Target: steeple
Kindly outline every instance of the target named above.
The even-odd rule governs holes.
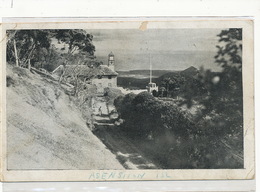
[[[154,84],[152,81],[152,69],[151,58],[151,54],[149,54],[149,58],[150,70],[150,83],[149,81],[148,86],[146,86],[148,92],[152,93],[153,95],[157,93],[158,91],[158,87],[155,82]]]
[[[114,54],[111,52],[108,56],[108,67],[114,71],[114,66],[115,62],[114,58]]]
[[[149,58],[150,68],[150,83],[152,83],[152,71],[151,58],[151,54],[149,54]]]

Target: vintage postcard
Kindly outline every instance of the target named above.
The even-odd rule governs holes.
[[[197,180],[220,179],[253,179],[255,172],[254,148],[253,53],[253,20],[241,19],[215,20],[142,20],[94,21],[62,23],[6,23],[1,26],[1,129],[1,181],[106,181],[129,180]]]

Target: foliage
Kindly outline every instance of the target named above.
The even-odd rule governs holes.
[[[197,79],[201,86],[205,87],[206,93],[200,97],[194,98],[193,94],[196,94],[196,87],[190,87],[189,92],[185,95],[186,103],[190,103],[192,107],[193,100],[196,100],[199,104],[203,106],[203,110],[201,110],[201,114],[197,117],[197,128],[193,134],[197,136],[197,143],[207,141],[207,148],[197,144],[196,152],[201,161],[205,161],[207,154],[211,154],[211,159],[215,158],[216,162],[222,162],[218,164],[223,164],[227,161],[224,157],[230,156],[229,162],[233,162],[234,166],[239,167],[243,164],[243,155],[241,155],[243,152],[243,102],[242,79],[242,29],[228,29],[223,31],[218,35],[219,39],[219,45],[217,45],[218,51],[215,57],[217,63],[222,67],[222,71],[218,73],[213,72],[209,70],[205,70],[201,69],[200,73]],[[240,156],[240,158],[232,158],[226,148],[232,148],[234,156]],[[223,147],[223,141],[225,145],[229,147]],[[211,153],[214,151],[215,149],[215,153]]]
[[[190,67],[190,68],[183,70],[185,71],[178,72],[174,72],[168,73],[158,78],[157,82],[160,88],[158,96],[160,97],[164,97],[179,98],[184,96],[185,95],[189,95],[194,98],[195,97],[200,96],[206,93],[205,89],[203,85],[197,78],[199,73],[199,71],[194,67]],[[191,89],[195,89],[191,95],[187,94],[190,90]]]
[[[43,68],[50,72],[51,72],[64,62],[62,58],[62,57],[61,53],[58,52],[58,48],[55,47],[55,45],[50,45],[52,46],[48,49],[44,48],[39,48],[35,50],[35,52],[34,56],[31,60],[32,66],[34,66],[36,68]]]
[[[68,45],[68,52],[69,54],[73,54],[74,52],[79,50],[83,52],[88,53],[91,55],[94,55],[95,49],[95,47],[92,42],[93,38],[93,35],[89,34],[84,30],[80,29],[75,29],[71,30],[55,30],[55,36],[58,40],[60,42],[64,43]]]
[[[198,100],[204,107],[203,116],[211,116],[212,120],[217,121],[222,119],[223,125],[223,129],[222,130],[224,134],[240,131],[241,133],[241,128],[243,121],[242,115],[243,113],[243,103],[242,80],[242,61],[241,57],[242,49],[242,29],[230,29],[224,30],[218,35],[220,37],[219,42],[225,44],[217,46],[218,50],[216,57],[215,55],[216,61],[223,69],[221,73],[214,73],[209,70],[201,72],[198,79],[203,85],[207,91],[207,97],[202,97]]]
[[[188,168],[186,167],[192,168],[191,164],[195,160],[190,158],[190,146],[188,146],[187,139],[192,145],[192,131],[196,125],[189,119],[187,114],[177,105],[171,102],[163,101],[157,99],[147,92],[143,92],[136,95],[132,94],[128,94],[125,96],[120,96],[116,98],[114,104],[119,114],[120,118],[124,119],[124,123],[122,126],[123,131],[127,132],[127,135],[135,139],[143,140],[143,142],[148,142],[154,147],[145,149],[145,153],[150,153],[163,167],[172,168]],[[169,155],[174,153],[183,162],[173,161],[173,158],[169,160]]]
[[[224,71],[228,70],[231,68],[236,68],[240,73],[242,70],[242,29],[240,28],[231,28],[227,30],[222,30],[220,34],[218,35],[219,39],[219,43],[223,43],[219,45],[217,45],[218,51],[217,55],[215,57],[217,63],[222,67]]]
[[[91,68],[95,68],[99,67],[102,63],[103,62],[99,61],[95,58],[88,56],[90,55],[81,51],[78,51],[78,53],[74,53],[73,55],[68,54],[68,53],[62,55],[66,58],[67,58],[66,63],[66,64],[71,65],[86,65]]]
[[[180,106],[171,101],[162,101],[145,92],[135,95],[132,94],[117,98],[114,103],[121,118],[125,120],[122,129],[134,138],[138,138],[146,141],[153,145],[153,149],[148,149],[144,152],[156,153],[156,159],[168,168],[243,168],[243,104],[242,81],[242,29],[228,29],[222,31],[219,35],[219,44],[217,47],[216,62],[222,67],[222,71],[218,73],[202,69],[190,78],[184,74],[177,75],[163,79],[162,82],[165,91],[174,91],[178,87],[183,98]],[[182,110],[184,103],[187,108],[201,106],[194,118],[190,119],[190,114]]]
[[[142,92],[137,95],[132,94],[128,94],[124,97],[118,97],[114,103],[116,108],[120,115],[125,121],[124,127],[126,131],[133,135],[146,139],[149,135],[155,138],[164,133],[165,130],[170,130],[174,135],[182,137],[188,137],[188,131],[191,127],[191,122],[178,106],[169,102],[163,102],[157,99],[147,92]]]
[[[35,55],[36,50],[43,49],[43,48],[48,49],[50,48],[51,42],[49,34],[50,33],[46,30],[10,30],[8,31],[7,32],[7,61],[13,61],[14,63],[15,59],[21,65],[27,65],[28,61],[36,56]]]
[[[121,91],[121,90],[114,88],[108,87],[104,89],[104,96],[106,100],[108,105],[112,105],[114,104],[114,100],[119,96],[122,96],[123,94]]]
[[[44,68],[49,71],[53,71],[57,66],[64,64],[69,64],[80,65],[84,64],[89,66],[88,67],[94,68],[99,66],[100,62],[96,61],[94,56],[95,48],[92,42],[93,36],[89,34],[84,30],[73,30],[71,29],[67,30],[7,30],[7,60],[10,64],[15,62],[17,66],[27,67],[32,66],[36,68]],[[78,95],[80,91],[85,88],[84,82],[79,79],[77,74],[72,74],[73,78],[75,89],[74,95]],[[68,52],[64,53],[55,46],[56,41],[64,44],[68,46]]]
[[[132,114],[133,115],[130,111],[134,110],[132,109],[133,105],[132,107],[132,102],[136,95],[132,93],[130,93],[124,96],[125,97],[121,96],[117,97],[114,101],[114,104],[118,112],[120,117],[124,119],[131,118]]]
[[[166,97],[174,97],[180,95],[181,90],[180,89],[185,86],[186,81],[185,77],[179,74],[177,74],[170,77],[167,77],[163,78],[163,79],[160,83],[161,87],[165,88],[165,89],[165,93]],[[160,91],[164,92],[164,91],[160,90]],[[162,93],[160,92],[160,94],[164,94]]]
[[[94,59],[95,47],[92,42],[93,36],[89,34],[84,30],[75,30],[69,29],[71,30],[7,30],[7,61],[10,63],[16,63],[17,66],[24,66],[26,67],[29,63],[33,66],[40,68],[44,68],[52,70],[56,67],[59,62],[60,58],[62,58],[63,62],[67,62],[72,59],[72,58],[78,62],[84,58],[90,58]],[[63,43],[68,46],[68,54],[61,54],[62,51],[57,49],[53,41],[55,38],[59,43]],[[56,65],[54,67],[49,65]],[[76,53],[76,56],[73,55]]]

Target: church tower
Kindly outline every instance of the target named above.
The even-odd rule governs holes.
[[[115,62],[114,58],[114,54],[111,52],[108,56],[108,66],[110,69],[114,71],[114,66]]]
[[[149,54],[149,58],[150,68],[150,83],[149,81],[148,86],[146,86],[148,92],[153,94],[153,95],[157,94],[158,90],[158,87],[155,82],[154,84],[152,81],[152,69],[151,58],[151,54]]]

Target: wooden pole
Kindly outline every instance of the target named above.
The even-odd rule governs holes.
[[[31,56],[31,55],[33,52],[35,48],[35,43],[32,47],[32,48],[25,62],[25,64],[28,62]]]
[[[16,45],[16,41],[15,38],[13,44],[14,42],[14,50],[15,54],[16,66],[19,67],[19,63],[17,51]]]
[[[150,83],[152,83],[152,72],[151,59],[151,54],[149,54],[149,58],[150,68]]]
[[[28,68],[30,72],[31,67],[30,58],[28,61]]]

